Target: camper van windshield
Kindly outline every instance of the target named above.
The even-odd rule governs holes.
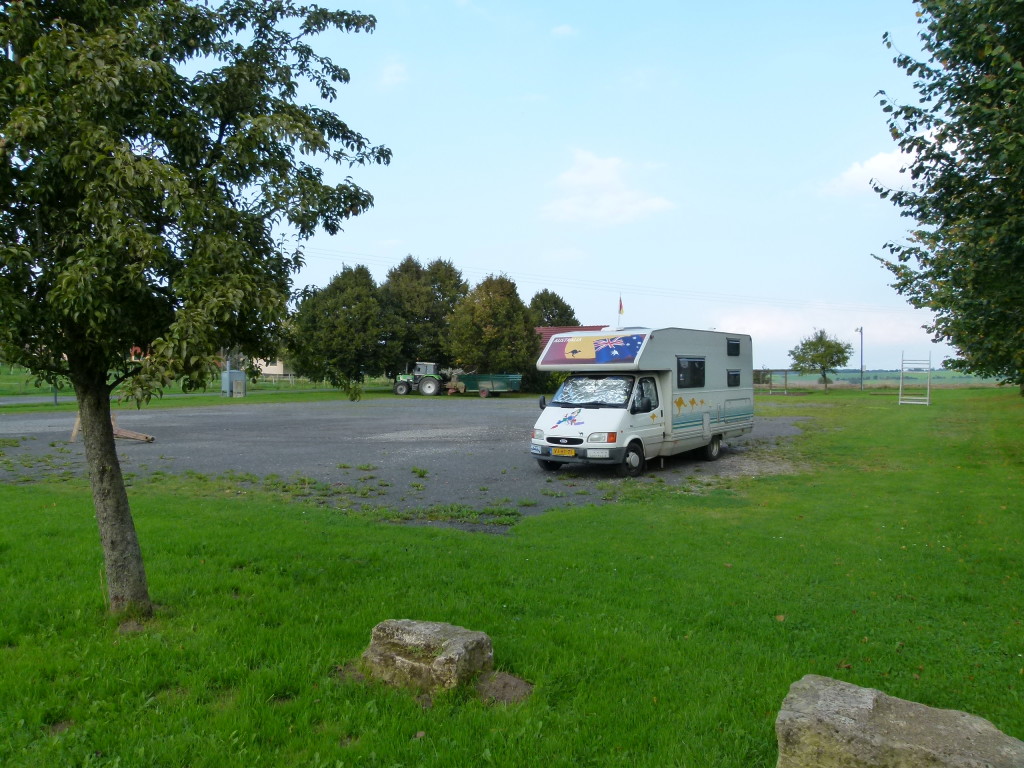
[[[574,375],[566,379],[556,393],[550,405],[569,407],[569,406],[598,408],[603,407],[611,407],[624,408],[629,400],[634,381],[634,376],[616,375]]]

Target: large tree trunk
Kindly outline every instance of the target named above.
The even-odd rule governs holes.
[[[143,561],[116,449],[112,426],[108,387],[76,384],[75,388],[78,401],[87,462],[97,522],[104,555],[107,586],[110,610],[117,613],[127,611],[146,616],[152,615],[152,604],[150,600]]]

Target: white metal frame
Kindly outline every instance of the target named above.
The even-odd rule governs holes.
[[[930,405],[931,355],[926,359],[912,359],[902,358],[901,363],[899,398],[899,404],[911,404]],[[915,386],[909,379],[913,378],[907,374],[920,374],[922,370],[926,373],[923,393],[919,384]]]

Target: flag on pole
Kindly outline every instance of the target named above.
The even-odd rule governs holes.
[[[619,301],[618,315],[622,316],[624,312],[624,308],[621,296],[620,294]]]

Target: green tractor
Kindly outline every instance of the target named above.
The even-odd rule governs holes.
[[[416,362],[412,373],[402,374],[397,375],[394,383],[393,390],[396,395],[405,395],[417,390],[421,395],[430,396],[439,394],[446,384],[446,378],[439,370],[438,364],[433,362]]]

